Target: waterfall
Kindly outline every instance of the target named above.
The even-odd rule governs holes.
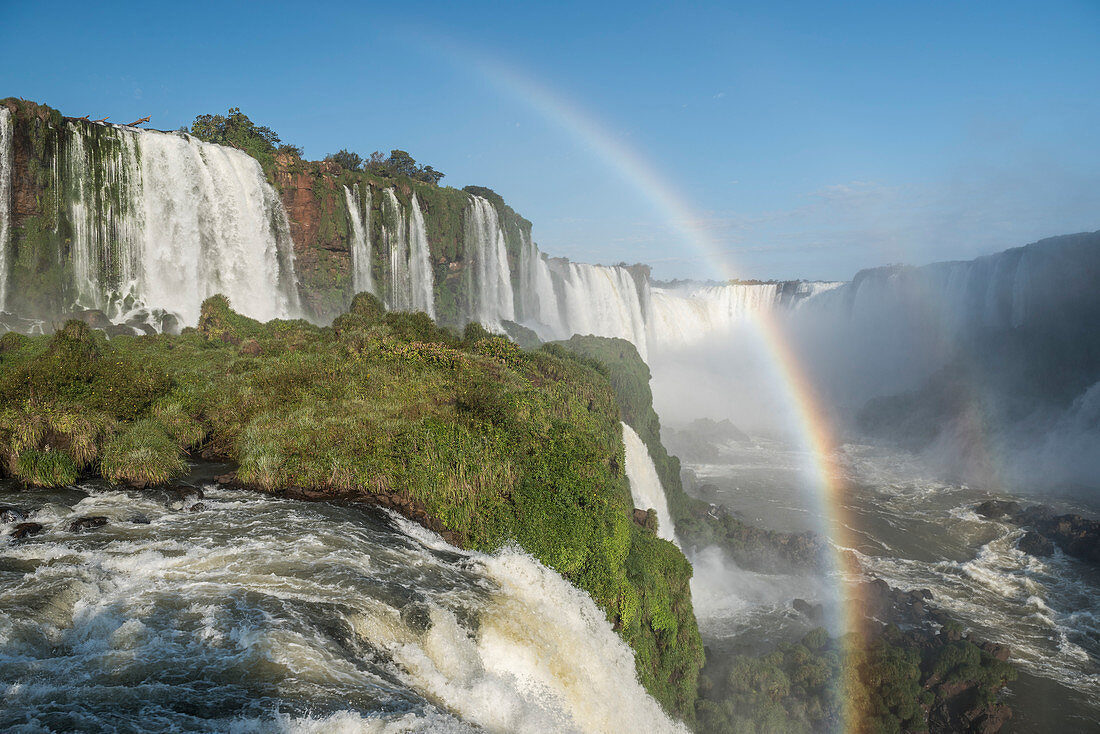
[[[8,279],[9,240],[12,194],[12,163],[13,127],[11,111],[6,107],[0,107],[0,312],[5,311]]]
[[[141,298],[138,292],[145,242],[145,211],[142,198],[144,193],[137,134],[106,127],[94,127],[87,131],[76,123],[67,123],[67,140],[61,165],[72,235],[73,288],[77,305],[84,308],[108,310],[119,301],[118,294]],[[198,315],[195,311],[190,323],[197,322]],[[181,294],[158,294],[170,298]]]
[[[71,227],[72,286],[77,306],[107,310],[112,318],[122,317],[127,308],[159,309],[176,314],[186,324],[198,323],[200,302],[217,292],[228,296],[236,310],[260,320],[297,315],[299,309],[291,238],[285,210],[256,160],[241,151],[200,141],[188,135],[70,122],[66,128],[63,147],[55,174],[62,196],[59,214]]]
[[[383,208],[383,240],[389,252],[391,278],[388,308],[399,311],[423,311],[434,318],[434,290],[430,256],[423,218],[416,195],[412,196],[410,211],[406,218],[401,204],[392,188],[387,188],[384,193]]]
[[[655,509],[657,516],[659,537],[676,543],[675,528],[667,504],[665,494],[655,467],[645,444],[635,431],[627,423],[622,423],[623,437],[625,452],[625,469],[629,480],[632,496],[635,506],[641,509]]]
[[[545,258],[531,239],[528,233],[522,232],[520,284],[519,297],[524,324],[535,330],[543,339],[554,339],[563,337],[565,330],[555,289],[553,276]]]
[[[422,311],[435,318],[434,297],[434,286],[429,246],[423,217],[416,194],[412,194],[409,222],[409,271],[412,290],[412,301],[413,309]]]
[[[206,498],[182,511],[169,507],[154,493],[134,493],[96,484],[43,496],[30,518],[46,527],[31,543],[10,541],[11,522],[0,522],[0,542],[17,571],[0,574],[0,684],[9,693],[0,709],[0,730],[25,728],[26,721],[49,721],[57,730],[117,730],[120,711],[140,712],[140,724],[171,731],[307,731],[564,733],[626,731],[685,734],[683,725],[671,721],[638,682],[633,653],[589,596],[525,553],[510,547],[491,554],[460,550],[404,519],[355,506],[297,502],[202,484]],[[104,515],[110,522],[93,533],[76,534],[65,530],[75,516]],[[0,502],[26,506],[27,498],[0,479]]]
[[[367,198],[365,208],[361,202],[359,185],[355,184],[351,187],[343,186],[352,231],[351,246],[352,285],[353,293],[366,292],[374,293],[372,273],[371,250],[369,241],[371,200],[370,189],[367,189]]]
[[[565,338],[572,334],[590,334],[598,336],[621,338],[632,342],[645,360],[648,353],[642,298],[633,276],[625,266],[603,266],[573,263],[564,263],[557,272],[561,282],[561,300]]]
[[[780,283],[752,284],[732,283],[724,285],[708,286],[693,285],[673,288],[652,287],[649,332],[654,343],[666,347],[700,342],[711,336],[728,332],[758,313],[776,307],[780,293]]]
[[[516,317],[511,276],[504,233],[500,225],[495,207],[483,197],[473,196],[464,216],[464,239],[466,256],[472,260],[472,284],[475,307],[471,320],[476,320],[488,327],[499,329],[503,320],[514,321]]]

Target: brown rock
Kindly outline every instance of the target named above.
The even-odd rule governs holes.
[[[108,523],[108,518],[104,516],[88,516],[73,520],[68,526],[69,532],[80,533],[92,529],[104,526]]]
[[[20,539],[41,533],[45,527],[39,523],[33,522],[24,522],[15,526],[11,534],[12,539]]]

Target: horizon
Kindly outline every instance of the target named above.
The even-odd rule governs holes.
[[[659,279],[725,280],[720,263],[747,280],[847,280],[867,268],[970,259],[1058,235],[1100,230],[1100,143],[1092,133],[1100,120],[1094,80],[1100,76],[1100,53],[1091,41],[1100,25],[1100,7],[1066,1],[1037,11],[1020,4],[934,4],[918,10],[850,2],[824,10],[802,2],[778,8],[708,6],[680,14],[645,3],[585,9],[590,22],[577,24],[576,8],[556,13],[538,9],[455,10],[427,2],[401,13],[326,4],[318,14],[279,5],[262,15],[239,6],[218,7],[216,24],[205,6],[183,16],[154,7],[108,12],[76,5],[49,17],[53,53],[27,64],[36,38],[18,30],[47,23],[42,8],[7,7],[0,53],[8,76],[2,93],[48,104],[68,116],[124,122],[151,115],[150,128],[171,130],[235,106],[317,160],[344,147],[361,155],[398,148],[446,173],[442,185],[490,187],[532,223],[542,251],[585,263],[647,263]],[[316,50],[336,19],[356,34]],[[650,173],[666,190],[651,193],[635,171]],[[96,39],[108,33],[124,41],[102,49]],[[670,194],[688,206],[659,210]],[[620,6],[636,11],[628,23]],[[415,18],[430,9],[430,22]]]

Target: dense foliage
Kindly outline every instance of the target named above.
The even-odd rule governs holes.
[[[365,162],[358,153],[342,149],[325,157],[325,161],[334,162],[349,171],[364,171],[371,174],[388,178],[403,177],[437,186],[445,174],[428,165],[419,165],[407,151],[395,149],[387,156],[380,151],[373,152]]]
[[[229,146],[242,150],[258,160],[266,171],[270,170],[275,154],[280,148],[280,136],[268,127],[256,125],[238,108],[231,108],[226,115],[214,115],[204,114],[196,117],[188,132],[203,141]],[[291,146],[284,146],[297,151],[300,156],[300,150]]]
[[[511,342],[471,326],[461,338],[436,326],[425,314],[385,313],[376,298],[360,293],[348,312],[324,329],[301,321],[256,322],[232,311],[224,296],[205,301],[198,327],[178,336],[106,337],[75,320],[51,337],[27,337],[11,333],[0,338],[0,458],[7,473],[26,484],[62,486],[86,471],[139,485],[161,482],[184,471],[186,453],[199,450],[237,462],[239,479],[259,489],[304,488],[337,495],[359,491],[395,495],[425,508],[473,548],[490,550],[513,541],[590,593],[634,650],[641,682],[668,708],[692,719],[702,651],[689,596],[690,566],[677,548],[631,521],[618,407],[604,373],[591,363],[555,351],[524,351]]]
[[[364,166],[365,171],[373,174],[393,178],[402,176],[434,185],[438,185],[445,174],[436,170],[429,165],[419,165],[407,151],[393,149],[387,158],[379,151],[373,152]]]
[[[928,731],[930,716],[950,721],[951,715],[940,711],[948,707],[979,709],[992,703],[998,691],[1016,676],[1014,669],[960,635],[957,628],[950,625],[937,636],[906,635],[893,626],[870,640],[851,635],[840,641],[829,638],[824,629],[813,630],[797,644],[781,643],[775,651],[762,656],[742,654],[712,656],[700,680],[699,720],[703,730],[717,734],[801,733],[848,730],[862,734],[896,734]]]

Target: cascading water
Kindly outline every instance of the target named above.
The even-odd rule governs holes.
[[[9,240],[12,192],[12,162],[13,126],[11,112],[7,107],[0,107],[0,311],[5,311],[8,280]]]
[[[648,354],[643,301],[634,277],[625,266],[602,266],[574,263],[552,264],[561,283],[561,307],[566,336],[573,334],[589,334],[600,336],[621,338],[632,342],[644,359]]]
[[[412,299],[415,309],[423,311],[433,318],[435,317],[434,298],[434,281],[432,271],[430,251],[422,212],[416,194],[412,193],[411,208],[409,219],[409,232],[408,239],[410,248],[408,265],[412,290]]]
[[[150,309],[162,309],[178,315],[186,324],[197,324],[200,302],[217,292],[228,296],[236,309],[260,320],[297,315],[298,305],[292,246],[285,210],[256,160],[239,150],[202,142],[187,135],[69,122],[59,174],[59,188],[65,193],[61,211],[72,227],[73,288],[79,306],[106,309],[122,295]]]
[[[370,227],[371,195],[368,187],[365,206],[361,200],[359,184],[354,184],[350,189],[347,185],[343,187],[351,225],[351,257],[353,292],[374,292],[370,239],[369,241]]]
[[[632,654],[591,599],[529,556],[511,548],[489,555],[459,550],[403,519],[356,507],[304,503],[219,488],[206,481],[202,504],[154,491],[137,492],[97,484],[56,492],[14,492],[0,482],[0,501],[24,507],[29,519],[47,526],[43,534],[14,542],[10,522],[0,526],[5,562],[0,578],[0,690],[5,692],[0,729],[34,726],[51,730],[203,731],[488,732],[682,732],[638,684]],[[75,517],[104,516],[108,524],[83,534],[67,529]]]
[[[474,196],[464,215],[464,235],[466,256],[472,260],[472,291],[475,307],[471,318],[491,328],[499,329],[503,320],[515,321],[515,303],[505,238],[496,210],[490,202],[481,197]]]
[[[711,336],[727,333],[757,313],[774,308],[778,302],[781,286],[777,283],[755,284],[734,284],[712,286],[694,286],[671,288],[652,287],[650,317],[648,321],[649,335],[653,344],[668,347],[699,342]]]
[[[625,468],[635,506],[641,509],[655,509],[658,521],[658,533],[660,537],[678,544],[675,535],[675,528],[668,508],[665,494],[655,467],[645,444],[635,431],[627,423],[622,423],[623,437],[625,452]]]
[[[434,318],[434,287],[429,250],[423,217],[416,195],[412,195],[411,210],[406,218],[401,204],[392,188],[387,188],[384,193],[383,208],[383,239],[389,253],[391,279],[390,284],[389,309],[400,311],[423,311]]]
[[[519,299],[523,322],[546,339],[562,338],[565,330],[554,285],[554,281],[550,268],[541,252],[531,239],[528,233],[524,232],[522,236],[520,287]]]

